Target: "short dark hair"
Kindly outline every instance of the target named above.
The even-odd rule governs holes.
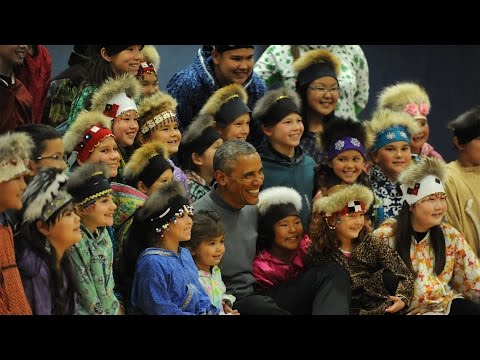
[[[213,167],[214,171],[219,170],[227,174],[230,173],[231,170],[238,157],[242,156],[246,156],[257,153],[257,151],[254,146],[247,142],[242,140],[235,139],[224,142],[217,150],[214,155],[213,162]]]
[[[22,132],[28,134],[34,142],[34,147],[32,150],[31,159],[35,159],[38,157],[40,157],[46,146],[46,141],[58,139],[62,139],[62,134],[53,127],[49,125],[36,123],[34,124],[28,124],[22,125],[14,129],[13,132],[17,133]]]
[[[224,235],[225,231],[223,225],[219,216],[215,211],[201,210],[196,213],[192,216],[193,223],[191,235],[191,240],[183,243],[187,248],[194,250],[200,245],[202,241],[209,240]]]

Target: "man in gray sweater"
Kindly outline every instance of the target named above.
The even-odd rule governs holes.
[[[282,308],[271,297],[255,294],[254,285],[256,281],[251,271],[256,251],[258,214],[256,205],[259,199],[259,192],[264,180],[261,158],[255,148],[250,144],[241,140],[228,140],[216,150],[213,161],[214,174],[216,182],[214,189],[193,204],[194,211],[205,210],[215,211],[221,219],[225,230],[225,244],[226,250],[221,262],[222,276],[227,288],[227,292],[233,294],[237,299],[234,304],[234,308],[244,315],[279,315],[295,313],[299,313],[296,306],[290,306],[290,301],[282,301]],[[316,276],[307,281],[302,282],[301,287],[308,295],[307,304],[317,304],[318,309],[313,309],[311,305],[306,313],[343,314],[348,314],[350,299],[350,286],[347,273],[343,272],[338,273],[319,269]],[[298,288],[294,286],[287,286],[281,293],[282,300],[295,298],[299,296]]]

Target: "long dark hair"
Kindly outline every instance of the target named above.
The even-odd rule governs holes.
[[[57,255],[53,246],[50,246],[48,239],[40,233],[37,227],[36,220],[21,226],[15,238],[15,248],[17,257],[22,258],[28,248],[35,253],[39,258],[47,264],[50,272],[50,292],[53,306],[52,313],[54,315],[73,314],[74,295],[77,289],[73,268],[68,250],[65,252],[60,264],[60,269],[57,269],[56,262]],[[49,228],[53,226],[65,213],[74,211],[73,203],[69,203],[50,218],[45,224]],[[21,277],[33,277],[39,274],[41,262],[36,262],[36,269],[31,273],[27,273],[20,268]],[[63,282],[63,275],[67,280],[67,287],[65,292],[62,296]],[[72,307],[70,310],[68,306]]]
[[[92,46],[91,50],[91,68],[89,71],[88,76],[84,85],[90,85],[99,86],[109,78],[115,78],[116,75],[112,68],[111,64],[107,61],[101,56],[101,46]]]
[[[412,239],[414,232],[412,225],[412,217],[410,207],[407,202],[404,202],[399,214],[396,218],[395,241],[395,249],[409,269],[414,272],[410,256],[410,248]],[[435,263],[434,268],[435,275],[440,275],[445,267],[446,259],[446,248],[444,235],[440,225],[434,225],[430,230],[430,244],[433,250]]]
[[[302,136],[302,138],[306,136],[306,134],[309,129],[308,111],[310,106],[309,107],[307,96],[307,89],[310,84],[310,82],[299,87],[297,83],[296,90],[299,95],[300,95],[302,107],[301,110],[301,114],[303,121],[305,131]],[[335,119],[335,108],[331,113],[325,116],[322,121],[323,121],[324,126]]]

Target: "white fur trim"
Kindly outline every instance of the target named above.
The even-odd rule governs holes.
[[[274,205],[288,204],[292,203],[299,212],[302,207],[302,200],[300,195],[297,191],[292,188],[281,186],[276,187],[271,187],[264,190],[259,194],[259,201],[257,205],[259,212],[262,216],[267,212],[270,207]]]

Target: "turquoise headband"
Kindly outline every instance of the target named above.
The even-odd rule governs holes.
[[[410,144],[410,134],[407,128],[403,126],[397,126],[399,125],[387,128],[377,134],[373,150],[376,151],[386,145],[390,143],[400,141],[404,141]]]

